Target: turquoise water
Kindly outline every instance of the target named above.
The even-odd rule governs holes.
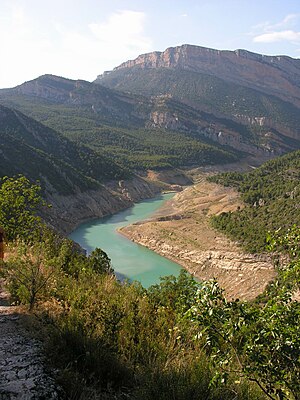
[[[159,196],[153,199],[143,201],[126,210],[110,216],[80,225],[70,236],[70,238],[80,244],[89,254],[95,247],[99,247],[105,251],[112,260],[112,265],[118,277],[121,279],[138,280],[145,288],[159,282],[161,276],[172,275],[178,276],[181,269],[179,265],[167,259],[144,247],[132,242],[117,232],[118,228],[146,219],[154,213],[166,200],[171,198],[174,194],[170,193]]]

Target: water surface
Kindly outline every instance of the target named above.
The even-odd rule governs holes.
[[[149,218],[163,203],[175,194],[169,193],[157,197],[153,199],[146,200],[136,204],[132,207],[108,217],[103,218],[80,225],[70,236],[70,238],[80,244],[89,253],[98,246],[105,251],[112,260],[112,265],[119,278],[125,278],[141,282],[144,287],[148,287],[153,284],[159,283],[161,276],[172,275],[178,276],[182,267],[175,263],[167,259],[144,247],[132,242],[117,232],[118,228]]]

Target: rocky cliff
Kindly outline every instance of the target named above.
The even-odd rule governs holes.
[[[95,82],[107,87],[134,94],[151,96],[153,102],[155,97],[155,107],[150,110],[149,119],[146,123],[150,128],[162,128],[193,133],[217,143],[224,148],[228,146],[243,152],[260,155],[263,151],[278,154],[300,148],[300,60],[284,56],[268,56],[252,53],[245,50],[223,51],[189,45],[168,48],[163,52],[155,52],[141,55],[134,60],[127,61],[108,73],[99,76]]]
[[[141,55],[134,60],[126,61],[113,70],[136,67],[143,68],[175,68],[205,73],[210,75],[214,75],[226,80],[244,85],[249,87],[258,89],[270,94],[274,94],[282,99],[291,101],[300,107],[300,60],[291,58],[286,56],[269,56],[253,53],[245,50],[227,51],[218,50],[186,44],[181,46],[171,47],[162,52],[154,52]]]
[[[204,113],[199,114],[199,118],[187,118],[187,116],[165,111],[156,110],[150,114],[146,127],[153,128],[161,128],[185,132],[193,132],[201,137],[217,143],[222,146],[227,146],[245,153],[258,156],[264,154],[272,157],[293,150],[294,146],[297,148],[298,133],[264,117],[252,118],[240,115],[232,116],[237,123],[237,127],[232,127],[229,120],[215,118],[208,119],[203,117]],[[257,135],[257,139],[254,143],[251,135],[247,136],[243,133],[245,125],[251,125],[259,127],[266,127],[265,131]],[[285,136],[295,140],[295,143],[286,141],[282,138]]]
[[[144,199],[153,197],[161,191],[161,186],[146,179],[137,176],[130,180],[113,181],[104,185],[100,189],[94,190],[90,190],[70,195],[62,195],[55,193],[47,196],[47,202],[53,206],[44,212],[43,216],[48,223],[63,233],[68,234],[81,223],[85,221],[110,215],[131,206],[136,202]]]

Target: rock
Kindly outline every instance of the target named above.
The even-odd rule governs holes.
[[[162,52],[154,52],[141,55],[134,59],[123,63],[114,69],[114,71],[136,67],[145,69],[152,68],[173,68],[205,73],[211,75],[215,75],[225,80],[260,90],[292,102],[299,106],[300,104],[300,91],[299,87],[300,73],[300,60],[291,58],[286,56],[268,56],[254,53],[245,50],[227,51],[223,51],[192,45],[185,44],[181,46],[171,47]],[[101,75],[97,80],[101,83]],[[257,123],[261,123],[260,119]]]
[[[62,391],[55,382],[53,375],[46,369],[42,346],[39,341],[30,337],[22,323],[22,318],[15,314],[15,307],[11,306],[0,306],[0,329],[1,329],[0,342],[0,400],[10,400],[14,399],[23,400],[39,400],[37,399],[57,400],[61,397]],[[2,298],[4,293],[0,283],[0,298]]]
[[[252,299],[262,292],[269,281],[274,278],[275,273],[271,258],[267,255],[255,255],[244,252],[239,246],[220,233],[213,230],[208,221],[209,215],[225,211],[230,211],[242,206],[237,193],[232,189],[209,183],[204,180],[175,195],[169,204],[169,210],[165,209],[160,216],[158,212],[154,218],[141,223],[122,228],[121,232],[130,239],[181,265],[193,275],[200,279],[208,279],[217,278],[220,286],[224,288],[228,298]]]
[[[85,221],[110,215],[131,206],[136,202],[140,200],[153,197],[161,191],[161,187],[156,184],[137,176],[130,180],[114,181],[108,183],[99,190],[91,190],[66,196],[54,193],[46,199],[53,206],[46,210],[43,216],[48,223],[63,233],[69,233],[81,223]]]

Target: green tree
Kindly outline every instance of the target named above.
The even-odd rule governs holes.
[[[37,241],[29,247],[23,243],[18,243],[17,253],[6,262],[5,267],[5,275],[9,290],[12,296],[12,299],[23,304],[29,304],[29,310],[32,310],[38,298],[42,298],[50,287],[51,286],[50,281],[55,272],[55,266],[48,262],[48,261],[45,257],[45,243],[42,241]]]
[[[255,382],[268,398],[274,400],[280,400],[284,399],[295,400],[299,399],[300,385],[300,339],[299,335],[300,313],[299,303],[291,300],[291,296],[287,293],[271,298],[263,305],[252,305],[246,302],[237,301],[227,301],[224,296],[216,281],[209,281],[204,283],[195,298],[193,307],[187,313],[192,323],[198,326],[197,340],[204,342],[204,347],[215,364],[216,373],[211,383],[216,384],[226,383],[227,379],[232,373],[250,381]]]
[[[256,302],[228,301],[216,281],[203,282],[194,299],[194,304],[186,314],[190,320],[198,328],[197,339],[204,342],[204,348],[214,361],[217,373],[212,382],[217,383],[225,382],[232,373],[239,375],[241,379],[246,379],[256,383],[268,398],[274,400],[298,400],[300,391],[300,302],[293,300],[293,294],[299,289],[300,253],[300,228],[295,225],[282,235],[278,233],[267,238],[269,244],[268,249],[280,254],[284,253],[288,255],[282,265],[278,265],[278,277],[268,288],[265,294],[263,303]]]
[[[0,226],[2,226],[5,231],[5,236],[8,241],[19,239],[26,242],[30,242],[36,233],[40,228],[42,224],[41,218],[37,216],[37,212],[41,207],[46,205],[41,196],[41,187],[37,184],[32,184],[25,176],[19,175],[15,177],[5,177],[0,180],[1,185],[0,190]]]
[[[92,252],[88,258],[88,266],[95,272],[99,274],[112,274],[115,272],[114,271],[111,264],[111,260],[108,256],[103,250],[99,248],[95,248]]]

